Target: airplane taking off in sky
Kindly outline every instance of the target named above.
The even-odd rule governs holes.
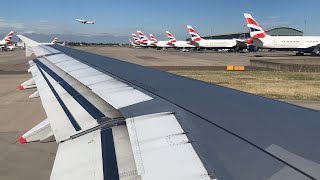
[[[171,44],[175,47],[186,49],[184,48],[194,48],[197,46],[192,45],[190,41],[177,41],[173,35],[168,31],[166,31],[166,33],[169,39],[169,44]]]
[[[95,24],[95,20],[90,21],[79,19],[74,19],[77,21],[84,24]]]
[[[267,34],[259,24],[250,14],[246,13],[244,13],[244,15],[247,25],[249,29],[251,38],[250,42],[251,44],[260,48],[272,49],[277,50],[294,51],[298,51],[297,55],[303,55],[304,51],[306,53],[311,53],[315,55],[319,55],[320,41],[320,36],[271,36],[267,35]]]
[[[166,48],[171,47],[173,46],[169,45],[169,41],[158,41],[155,37],[154,35],[150,34],[149,33],[151,40],[152,42],[153,40],[153,44],[160,48]]]
[[[14,31],[11,31],[7,36],[6,35],[4,39],[0,41],[0,47],[4,47],[8,45],[8,44],[11,40],[12,37],[14,33]]]
[[[237,50],[242,49],[246,49],[247,47],[247,46],[246,42],[242,40],[232,39],[217,39],[211,40],[204,39],[198,34],[194,28],[189,25],[187,27],[192,39],[193,44],[201,48],[212,49],[229,49],[229,50],[233,49]]]

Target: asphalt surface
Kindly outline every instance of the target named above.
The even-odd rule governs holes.
[[[27,97],[36,90],[32,90],[18,91],[17,86],[31,77],[30,73],[26,73],[28,67],[27,63],[28,59],[24,57],[24,51],[20,50],[10,52],[0,52],[0,179],[11,180],[36,180],[49,179],[57,147],[57,143],[34,143],[21,145],[17,142],[17,138],[22,134],[46,118],[46,115],[43,109],[39,98],[35,99],[30,99]],[[148,66],[221,66],[229,64],[242,65],[247,65],[251,57],[256,55],[249,53],[243,53],[241,54],[220,52],[218,53],[208,53],[202,52],[200,53],[166,52],[148,49],[137,49],[110,47],[87,47],[81,49],[131,62]],[[288,101],[292,103],[316,109],[320,109],[320,102],[312,101]]]

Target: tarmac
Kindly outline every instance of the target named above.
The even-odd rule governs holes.
[[[38,180],[49,179],[55,156],[57,145],[55,142],[49,143],[33,143],[20,145],[17,140],[19,136],[46,118],[46,115],[44,111],[39,98],[33,99],[27,97],[36,90],[30,90],[18,91],[17,86],[31,77],[31,73],[27,73],[29,59],[24,57],[24,50],[16,50],[11,52],[0,52],[0,179],[9,180]],[[158,51],[154,49],[138,49],[114,47],[82,47],[81,49],[103,55],[147,66],[192,66],[196,67],[203,66],[223,66],[231,64],[234,65],[250,65],[250,59],[256,55],[251,53],[201,52],[188,52]],[[314,101],[297,101],[283,100],[291,103],[320,110],[320,102]],[[265,51],[261,55],[268,55]]]
[[[49,179],[57,147],[56,142],[43,144],[41,143],[21,144],[17,141],[18,137],[38,123],[45,119],[46,116],[41,104],[40,99],[29,99],[28,97],[34,90],[19,91],[16,86],[32,77],[31,74],[27,73],[28,65],[28,59],[24,57],[24,51],[20,50],[18,50],[11,52],[0,52],[0,118],[0,180],[24,180]]]

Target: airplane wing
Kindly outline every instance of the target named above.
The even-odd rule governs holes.
[[[80,19],[75,19],[75,20],[83,23],[87,22],[87,21]]]
[[[250,179],[282,180],[303,179],[320,179],[320,146],[318,142],[320,124],[318,111],[300,107],[242,92],[228,88],[191,79],[145,67],[79,50],[56,45],[40,45],[29,47],[38,58],[29,62],[33,79],[21,85],[35,84],[48,118],[21,137],[22,142],[55,140],[59,145],[50,179],[145,179],[150,180],[159,179],[219,179],[237,180]],[[18,36],[26,42],[33,42],[22,36]]]

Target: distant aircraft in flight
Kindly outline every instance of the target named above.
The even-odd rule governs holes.
[[[95,24],[95,20],[90,21],[79,19],[74,19],[77,21],[84,24]]]

